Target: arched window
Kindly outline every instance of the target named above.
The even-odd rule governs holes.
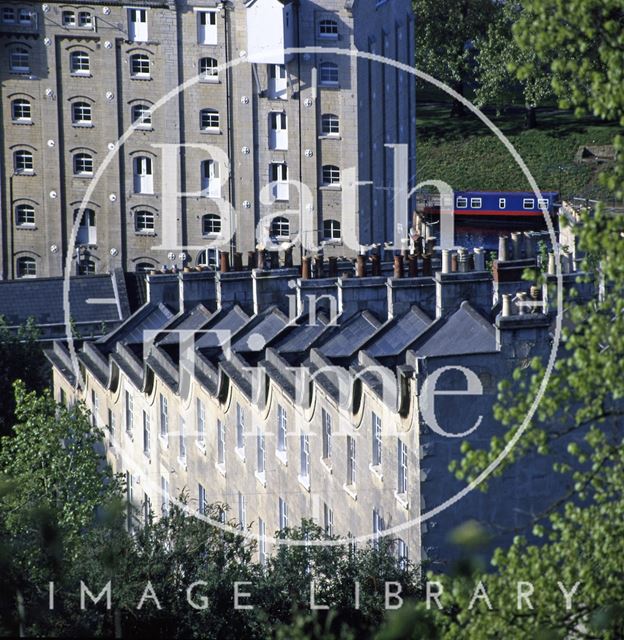
[[[21,98],[11,101],[12,108],[11,112],[13,121],[20,122],[30,122],[32,117],[31,106],[30,102],[28,100]]]
[[[150,60],[148,54],[138,53],[130,56],[130,72],[132,77],[141,78],[150,78]]]
[[[85,276],[86,275],[94,275],[96,272],[96,265],[94,260],[90,259],[83,259],[79,265],[79,275]]]
[[[328,86],[337,86],[339,81],[338,70],[338,65],[332,62],[322,62],[320,65],[320,84]]]
[[[206,266],[216,268],[217,264],[218,255],[216,249],[207,249],[202,251],[198,254],[196,262],[198,266]]]
[[[136,232],[143,233],[152,233],[155,228],[155,216],[153,212],[148,210],[140,210],[135,212],[135,228]]]
[[[35,277],[37,274],[37,269],[36,260],[31,257],[19,257],[16,264],[17,270],[16,268],[18,278]]]
[[[324,221],[323,226],[323,238],[326,240],[340,240],[341,236],[341,223],[338,221],[333,219],[329,219]]]
[[[76,125],[88,125],[92,124],[92,109],[90,104],[85,102],[74,102],[71,107],[72,123]]]
[[[220,131],[220,118],[218,110],[211,108],[200,110],[200,126],[201,130],[208,131]]]
[[[88,52],[81,50],[77,51],[70,52],[70,69],[72,74],[77,75],[88,75],[90,71],[90,60]]]
[[[136,269],[135,269],[137,273],[148,273],[156,269],[155,265],[149,262],[141,262],[136,264]]]
[[[199,73],[202,81],[210,81],[214,82],[218,81],[218,73],[217,69],[218,65],[218,61],[214,58],[210,57],[204,57],[199,60]]]
[[[149,104],[141,104],[132,105],[131,112],[131,118],[132,122],[136,127],[145,128],[151,128],[152,122],[152,115]]]
[[[339,118],[336,114],[327,113],[322,115],[321,121],[322,127],[322,131],[323,135],[331,136],[340,135],[340,127]]]
[[[72,27],[76,26],[76,15],[74,11],[68,10],[62,11],[62,22],[64,26],[68,27]]]
[[[74,155],[73,163],[74,175],[79,176],[93,176],[93,157],[87,153],[81,152]]]
[[[220,233],[222,228],[222,224],[220,216],[216,214],[207,214],[202,217],[202,234],[205,236],[215,235]]]
[[[79,26],[83,28],[93,28],[93,19],[91,13],[87,11],[80,11],[78,15],[79,21]]]
[[[220,167],[218,162],[214,160],[206,160],[201,162],[201,190],[205,197],[214,198],[221,198],[221,193]]]
[[[74,210],[74,221],[80,216],[80,220],[75,241],[77,245],[97,245],[96,214],[94,210],[86,207],[84,210],[77,209]]]
[[[290,235],[290,225],[289,220],[284,217],[277,217],[273,219],[271,226],[271,236],[278,238],[288,238]]]
[[[332,185],[336,186],[340,184],[340,169],[333,165],[324,165],[322,168],[322,181],[323,185],[328,186]]]
[[[322,19],[319,23],[319,36],[326,38],[337,38],[338,34],[338,24],[336,20],[330,19]]]
[[[18,204],[15,209],[15,220],[17,226],[35,226],[35,211],[34,207],[28,204]]]
[[[153,174],[152,159],[147,156],[138,156],[133,160],[134,174],[134,192],[144,194],[153,194]]]
[[[32,174],[34,171],[33,156],[32,152],[25,150],[18,150],[14,152],[14,170],[16,174]]]
[[[30,73],[30,60],[28,48],[18,46],[12,49],[10,53],[10,71],[16,73]]]

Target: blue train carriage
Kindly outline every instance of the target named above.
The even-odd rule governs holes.
[[[543,212],[542,208],[544,205],[551,216],[555,213],[555,206],[559,201],[559,193],[550,191],[541,192],[541,198],[537,198],[533,192],[513,192],[459,191],[454,193],[454,216],[479,217],[488,217],[492,219],[523,218],[543,218]]]

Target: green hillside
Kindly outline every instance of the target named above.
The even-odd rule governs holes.
[[[449,113],[449,106],[445,104],[419,103],[417,109],[417,161],[418,181],[437,179],[446,180],[455,190],[524,190],[530,188],[522,172],[510,154],[490,130],[472,113],[464,118],[452,118]],[[607,196],[597,180],[597,174],[605,165],[577,163],[573,160],[580,146],[610,144],[615,134],[623,130],[614,124],[606,124],[592,118],[576,118],[573,114],[553,109],[541,109],[538,115],[538,128],[530,130],[524,129],[524,121],[521,109],[496,118],[492,112],[485,112],[509,139],[528,166],[542,190],[560,190],[564,197],[576,196],[594,198]]]

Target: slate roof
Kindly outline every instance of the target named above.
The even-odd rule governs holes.
[[[4,316],[10,326],[18,326],[26,322],[32,316],[38,325],[63,325],[65,321],[63,299],[64,277],[54,277],[52,278],[25,278],[0,282],[0,315]],[[70,278],[69,301],[71,318],[78,326],[82,323],[118,323],[126,318],[130,312],[123,274],[101,274]]]
[[[374,315],[367,311],[362,311],[353,315],[345,322],[333,328],[332,335],[324,343],[319,350],[324,356],[331,358],[347,358],[354,355],[359,349],[377,330],[382,324]]]
[[[364,348],[368,354],[376,358],[387,356],[397,356],[409,347],[433,322],[431,318],[417,307],[412,307],[408,312],[384,325]]]
[[[457,311],[440,323],[436,322],[431,326],[432,332],[426,335],[413,346],[414,350],[418,356],[437,356],[458,355],[480,353],[488,353],[496,351],[496,335],[494,326],[473,308],[468,302],[464,301]]]

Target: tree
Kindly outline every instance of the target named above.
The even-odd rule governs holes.
[[[473,75],[474,40],[485,34],[487,26],[499,8],[495,0],[414,0],[416,64],[417,68],[446,83],[463,96],[467,85]],[[465,111],[462,103],[453,101],[452,115],[464,115]]]
[[[28,319],[26,323],[18,328],[17,332],[9,330],[5,317],[0,316],[0,436],[9,434],[13,425],[15,416],[15,398],[12,387],[15,380],[22,380],[29,390],[41,392],[49,386],[49,365],[46,360],[39,342],[40,333],[33,318]]]
[[[520,93],[525,106],[527,117],[526,126],[533,129],[536,125],[536,107],[553,96],[551,84],[552,76],[548,63],[538,59],[534,50],[520,47],[514,38],[512,31],[513,26],[525,12],[520,1],[503,2],[501,9],[488,27],[485,35],[476,39],[475,46],[478,52],[475,59],[477,79],[476,102],[479,106],[494,105],[499,111],[511,104]],[[523,76],[520,81],[516,75],[516,69],[523,67]],[[524,16],[525,21],[530,21],[530,17]]]

